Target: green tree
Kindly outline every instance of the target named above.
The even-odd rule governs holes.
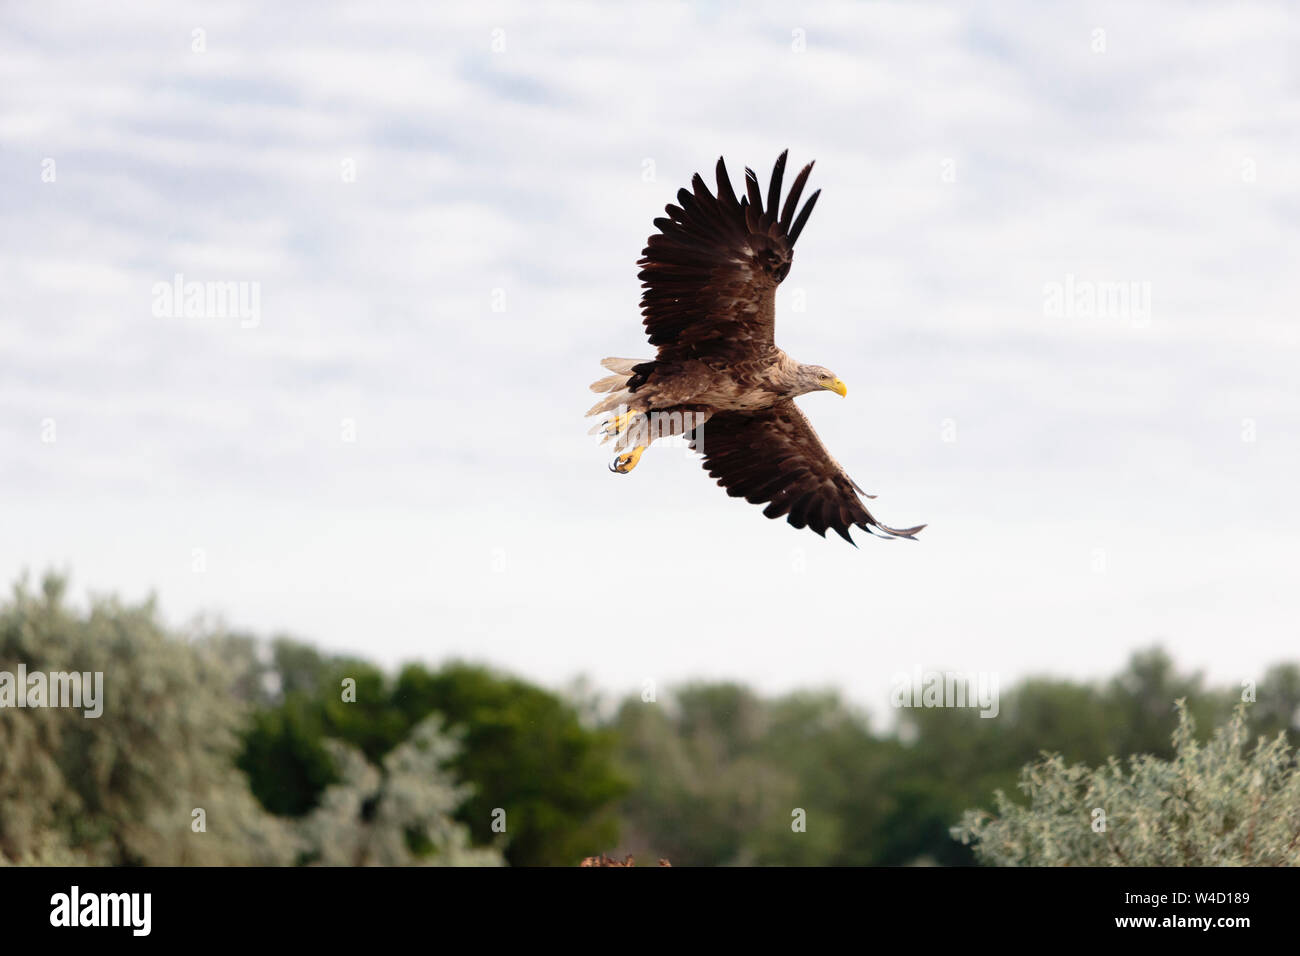
[[[357,750],[333,743],[329,772],[313,779],[319,788],[317,804],[295,820],[270,814],[253,795],[234,761],[253,703],[268,697],[260,645],[247,636],[205,629],[184,639],[161,625],[153,600],[131,606],[109,598],[96,599],[84,613],[67,605],[65,579],[49,574],[36,595],[23,579],[15,587],[12,600],[0,607],[0,695],[20,673],[83,672],[102,675],[102,714],[86,717],[87,707],[0,707],[0,864],[282,865],[295,862],[464,865],[501,862],[495,851],[470,848],[468,830],[450,817],[466,795],[446,767],[457,747],[434,720],[417,723],[392,749],[380,767],[372,767]]]
[[[1293,746],[1300,746],[1300,664],[1277,664],[1268,669],[1258,685],[1254,705],[1249,710],[1253,727],[1260,733],[1271,734],[1285,731]]]
[[[695,684],[679,689],[667,703],[645,703],[638,697],[628,699],[620,708],[615,724],[622,746],[623,766],[633,785],[621,808],[629,830],[623,848],[642,856],[667,856],[675,865],[719,865],[753,862],[752,840],[765,824],[770,827],[782,812],[787,826],[795,786],[792,777],[764,760],[759,748],[767,719],[765,703],[752,692],[735,684]]]
[[[1031,677],[1002,692],[999,716],[987,720],[968,708],[908,709],[900,712],[900,734],[907,742],[893,779],[899,799],[886,825],[887,839],[878,862],[891,866],[925,859],[951,866],[976,862],[968,847],[951,841],[950,830],[966,808],[986,800],[994,790],[1012,791],[1023,765],[1045,751],[1059,752],[1066,761],[1097,763],[1114,754],[1124,757],[1138,754],[1171,755],[1169,740],[1176,727],[1176,714],[1165,702],[1180,697],[1189,699],[1193,718],[1211,726],[1226,718],[1231,710],[1232,693],[1205,689],[1201,675],[1180,673],[1167,653],[1156,647],[1134,653],[1120,673],[1105,683],[1087,683]]]
[[[1114,679],[1092,683],[1033,677],[1003,690],[997,718],[984,718],[973,708],[900,708],[895,733],[873,734],[867,720],[832,694],[800,693],[768,700],[737,684],[696,684],[683,687],[659,704],[628,697],[611,723],[618,734],[620,762],[633,785],[621,808],[624,838],[619,850],[643,857],[665,856],[685,864],[770,863],[800,865],[970,865],[977,862],[970,848],[952,840],[951,829],[965,809],[988,799],[995,790],[1012,790],[1023,766],[1048,749],[1071,761],[1102,762],[1110,753],[1170,755],[1169,738],[1177,723],[1173,710],[1152,705],[1153,695],[1193,695],[1192,715],[1212,725],[1230,714],[1233,692],[1205,689],[1200,675],[1181,673],[1164,651],[1138,651]],[[1300,701],[1293,671],[1276,667],[1258,684],[1261,706],[1250,713],[1262,728],[1283,720]],[[797,808],[807,816],[805,832],[791,830],[791,812]]]
[[[833,693],[799,693],[769,701],[736,684],[693,684],[679,689],[661,703],[628,698],[619,709],[613,725],[619,732],[621,762],[634,784],[622,807],[625,835],[620,851],[651,858],[664,855],[678,865],[778,864],[809,865],[870,862],[880,843],[880,821],[891,805],[892,795],[888,773],[897,745],[873,737],[864,718]]]
[[[295,845],[292,835],[260,807],[232,765],[244,710],[232,702],[234,687],[244,676],[238,658],[220,657],[216,642],[177,640],[160,625],[153,600],[130,606],[109,598],[97,598],[83,614],[65,602],[66,580],[47,574],[37,595],[20,579],[9,602],[0,607],[0,672],[81,672],[102,675],[102,715],[88,718],[83,707],[0,708],[0,857],[11,861],[170,865],[246,863],[277,864],[291,861]]]
[[[1028,805],[1010,800],[1002,790],[995,793],[995,811],[970,810],[953,832],[954,837],[973,847],[981,861],[997,865],[1152,866],[1300,865],[1300,773],[1284,732],[1250,746],[1246,704],[1238,705],[1228,722],[1217,729],[1207,743],[1198,743],[1187,703],[1179,699],[1170,760],[1147,754],[1130,758],[1127,768],[1114,756],[1098,769],[1069,764],[1057,753],[1025,766],[1019,783]]]
[[[325,787],[340,779],[326,740],[336,740],[357,748],[376,767],[426,718],[437,713],[456,734],[461,746],[449,767],[471,790],[455,817],[468,826],[474,841],[503,843],[507,860],[514,865],[572,865],[583,857],[609,849],[618,839],[613,804],[626,788],[613,769],[613,734],[583,725],[575,706],[534,685],[476,666],[453,662],[436,671],[409,664],[391,681],[377,668],[355,661],[330,661],[324,666],[312,665],[314,687],[300,680],[279,705],[256,716],[239,759],[263,804],[278,813],[303,815],[320,806]],[[340,691],[343,680],[355,681],[355,700],[345,700]],[[303,660],[284,647],[278,659]],[[504,834],[493,827],[503,822]]]

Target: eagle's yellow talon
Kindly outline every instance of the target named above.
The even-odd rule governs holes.
[[[617,473],[624,474],[629,473],[637,464],[642,454],[645,450],[646,446],[636,446],[631,452],[619,456],[611,466],[611,470]]]

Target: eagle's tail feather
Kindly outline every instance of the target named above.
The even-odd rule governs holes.
[[[607,394],[605,398],[595,404],[585,415],[590,416],[611,411],[625,404],[631,404],[631,380],[637,375],[636,368],[645,364],[644,360],[612,357],[601,359],[601,365],[614,374],[600,378],[589,387],[594,392]]]
[[[630,403],[631,395],[625,390],[619,390],[612,393],[591,407],[584,417],[596,415],[612,411]]]
[[[623,374],[625,378],[631,374],[634,366],[641,363],[642,360],[611,357],[608,357],[601,360],[600,364],[609,371]]]

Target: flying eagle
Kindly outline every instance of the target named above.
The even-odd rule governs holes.
[[[600,363],[612,374],[591,385],[593,391],[609,394],[586,414],[616,413],[598,426],[619,453],[610,470],[628,474],[654,439],[679,433],[702,455],[706,470],[730,495],[766,505],[765,517],[786,517],[795,528],[809,527],[821,536],[830,528],[852,543],[851,526],[885,537],[914,537],[925,525],[897,530],[878,523],[858,496],[865,493],[832,457],[792,399],[824,389],[845,397],[847,386],[826,367],[796,363],[774,343],[775,290],[791,268],[792,252],[821,191],[814,192],[796,216],[798,203],[814,164],[810,163],[796,176],[782,208],[779,201],[787,153],[782,151],[775,164],[765,203],[754,171],[745,169],[746,195],[738,200],[721,157],[717,163],[717,197],[711,194],[700,174],[666,207],[667,217],[653,220],[659,232],[650,236],[641,260],[643,325],[658,353],[652,360],[606,358]]]

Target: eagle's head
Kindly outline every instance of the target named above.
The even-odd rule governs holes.
[[[800,364],[798,371],[795,395],[802,395],[825,389],[834,392],[843,397],[847,394],[847,386],[833,372],[822,366]]]

